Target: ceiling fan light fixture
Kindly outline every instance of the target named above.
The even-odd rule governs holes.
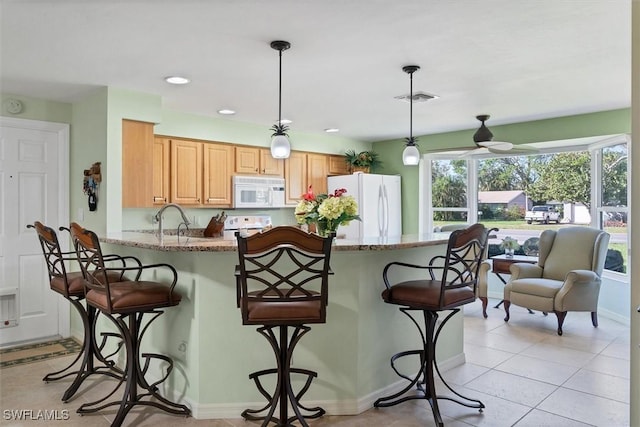
[[[409,166],[414,166],[419,164],[420,158],[420,153],[417,147],[416,142],[417,139],[413,137],[412,130],[412,119],[413,91],[413,73],[420,69],[420,67],[416,65],[403,66],[402,70],[410,75],[410,91],[409,95],[410,113],[410,129],[409,136],[406,140],[406,144],[402,156],[403,164]]]
[[[479,129],[473,134],[473,139],[476,144],[483,142],[492,141],[493,135],[491,131],[486,127],[485,122],[487,120],[490,118],[490,115],[479,115],[475,117],[480,121],[481,121],[481,125]]]
[[[278,117],[278,123],[271,128],[274,132],[272,135],[273,138],[271,142],[271,154],[273,158],[280,159],[285,159],[289,157],[291,149],[287,134],[288,128],[287,126],[283,124],[281,111],[282,86],[282,52],[290,48],[290,43],[286,41],[278,40],[270,43],[271,48],[279,51],[279,86]]]

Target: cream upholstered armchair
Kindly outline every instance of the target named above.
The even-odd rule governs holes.
[[[511,304],[545,312],[554,312],[558,320],[558,335],[562,335],[562,326],[568,311],[590,311],[593,325],[597,327],[597,309],[600,286],[610,235],[604,231],[587,227],[567,227],[556,230],[546,230],[540,235],[539,250],[539,259],[537,264],[514,263],[510,268],[511,277],[504,289],[504,306],[506,314],[505,321],[510,320],[509,309]]]

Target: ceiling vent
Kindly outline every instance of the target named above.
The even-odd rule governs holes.
[[[410,94],[402,95],[394,97],[394,98],[408,103],[412,97],[414,103],[421,103],[426,102],[430,100],[439,98],[439,96],[423,92],[416,92],[411,96]]]

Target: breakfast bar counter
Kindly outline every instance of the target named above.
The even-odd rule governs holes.
[[[243,326],[236,300],[235,266],[238,262],[236,241],[217,238],[189,237],[166,235],[160,240],[156,234],[144,232],[120,232],[100,237],[104,252],[136,256],[144,263],[169,263],[178,271],[177,291],[183,296],[179,308],[168,310],[151,326],[142,343],[142,349],[167,354],[174,359],[174,369],[165,385],[164,394],[189,405],[195,418],[238,418],[244,408],[261,406],[266,402],[248,377],[249,373],[274,366],[273,354],[267,343],[259,338],[252,327]],[[448,233],[427,236],[405,236],[394,238],[353,241],[335,239],[330,265],[334,274],[330,278],[326,324],[312,325],[313,332],[299,342],[292,365],[317,371],[318,375],[303,400],[311,406],[320,405],[333,415],[357,414],[369,409],[377,398],[401,387],[402,383],[389,366],[389,358],[401,349],[416,349],[421,339],[408,319],[397,308],[383,302],[380,295],[383,289],[382,271],[387,262],[398,261],[425,265],[432,256],[445,254]],[[440,337],[437,350],[439,365],[442,370],[464,363],[462,317],[459,313],[448,323]],[[159,367],[151,367],[149,376],[160,376]],[[416,276],[399,275],[392,280],[407,280]],[[104,319],[100,327],[109,327]],[[408,367],[410,374],[416,368]]]

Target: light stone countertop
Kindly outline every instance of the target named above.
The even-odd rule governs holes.
[[[125,231],[109,233],[105,236],[100,236],[100,242],[162,251],[185,252],[237,252],[237,243],[235,239],[225,239],[221,237],[209,238],[193,236],[178,236],[174,234],[164,234],[161,240],[156,233],[140,231]],[[432,233],[428,235],[407,235],[383,238],[366,238],[359,241],[353,240],[335,239],[333,249],[339,251],[374,251],[412,248],[446,244],[450,233]]]

